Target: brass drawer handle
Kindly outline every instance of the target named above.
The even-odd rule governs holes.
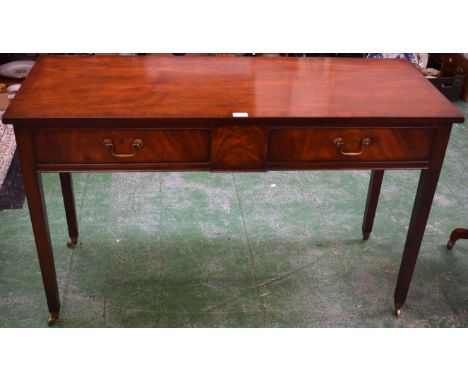
[[[114,152],[114,144],[111,138],[105,138],[102,143],[105,148],[107,148],[112,156],[120,158],[129,158],[135,156],[138,150],[140,150],[143,146],[143,141],[140,139],[135,139],[131,145],[133,153],[129,154],[119,154]]]
[[[370,146],[372,142],[372,138],[363,138],[361,141],[361,151],[357,152],[345,152],[344,149],[344,143],[345,145],[344,139],[340,138],[335,138],[333,142],[336,147],[340,149],[340,154],[347,156],[356,156],[361,155],[364,151],[364,150]]]

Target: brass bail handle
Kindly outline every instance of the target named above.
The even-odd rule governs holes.
[[[114,151],[114,144],[111,138],[105,138],[102,143],[105,148],[107,148],[112,156],[120,158],[129,158],[135,156],[138,150],[140,150],[143,146],[143,141],[140,139],[134,139],[134,140],[131,146],[133,153],[127,154],[119,154],[115,152]]]
[[[366,137],[361,140],[361,151],[357,152],[345,152],[344,150],[344,146],[345,144],[344,139],[340,138],[335,138],[333,142],[336,147],[340,149],[340,154],[347,156],[357,156],[362,154],[366,148],[368,148],[372,143],[372,139]]]

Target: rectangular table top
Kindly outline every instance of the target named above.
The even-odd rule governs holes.
[[[247,113],[249,118],[257,119],[282,118],[328,119],[348,121],[362,120],[381,123],[391,120],[416,123],[421,122],[451,123],[463,121],[463,116],[413,65],[405,61],[345,58],[216,57],[117,56],[44,56],[39,59],[4,116],[4,120],[9,123],[25,124],[31,119],[53,120],[82,119],[86,120],[107,118],[128,119],[156,119],[165,118],[188,119],[211,118],[233,118],[233,113]]]

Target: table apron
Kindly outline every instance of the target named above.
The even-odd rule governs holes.
[[[421,170],[431,168],[429,162],[366,162],[358,163],[324,162],[296,163],[286,162],[284,163],[266,163],[266,167],[257,169],[241,168],[213,168],[210,163],[202,164],[181,163],[168,165],[169,164],[153,163],[119,164],[36,164],[37,171],[46,173],[49,172],[168,172],[172,171],[176,172],[193,171],[222,172],[257,172],[280,171],[309,171],[332,170]]]
[[[291,123],[283,126],[243,125],[219,125],[208,127],[202,126],[134,129],[128,128],[102,129],[95,128],[69,129],[52,128],[32,129],[31,136],[37,170],[46,172],[75,171],[258,171],[281,170],[358,169],[431,169],[433,149],[439,129],[433,126],[427,127],[298,127]]]

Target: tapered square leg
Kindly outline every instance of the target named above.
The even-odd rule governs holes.
[[[38,258],[47,301],[48,309],[50,314],[48,322],[49,325],[53,324],[58,318],[60,310],[60,302],[50,235],[46,208],[43,191],[41,174],[37,172],[34,160],[34,152],[30,135],[21,130],[15,130],[16,139],[18,143],[24,186],[32,225]]]
[[[60,302],[54,261],[50,237],[48,221],[45,203],[43,193],[41,174],[36,173],[31,176],[23,177],[25,185],[25,189],[35,240],[42,278],[45,290],[48,308],[50,313],[48,324],[51,325],[58,318],[60,310]],[[51,323],[51,317],[54,317]]]
[[[372,170],[371,173],[366,204],[362,226],[362,232],[364,240],[368,240],[372,231],[375,216],[382,183],[384,174],[384,170]]]
[[[72,248],[76,246],[78,242],[78,236],[79,236],[77,219],[74,196],[72,177],[70,173],[59,173],[60,180],[67,222],[69,235],[70,239],[66,246]]]
[[[409,288],[414,271],[432,203],[436,189],[440,173],[440,169],[430,169],[426,170],[422,170],[421,173],[407,236],[401,263],[394,298],[396,316],[399,316],[400,310],[406,300]]]

